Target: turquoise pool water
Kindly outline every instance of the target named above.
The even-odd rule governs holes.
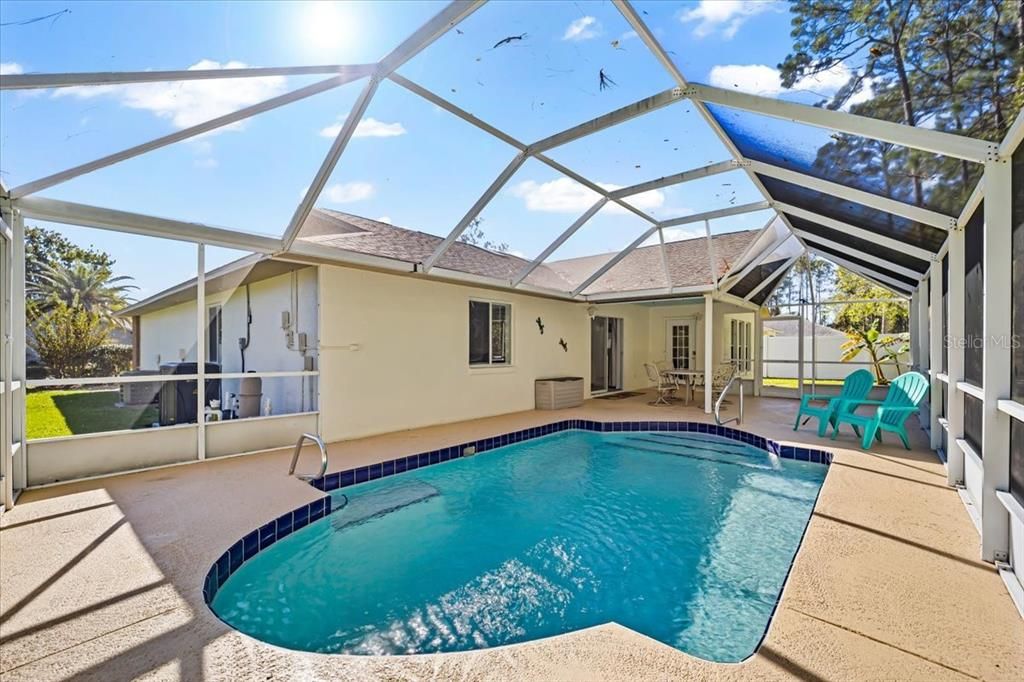
[[[243,564],[218,590],[211,607],[228,624],[263,641],[299,650],[360,654],[399,654],[458,651],[527,641],[613,621],[698,657],[721,662],[741,661],[754,651],[767,626],[827,470],[824,465],[780,459],[740,442],[698,433],[600,433],[568,431],[331,492],[336,512],[282,539]]]

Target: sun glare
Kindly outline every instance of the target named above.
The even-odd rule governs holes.
[[[307,4],[302,20],[302,33],[308,49],[320,53],[332,53],[345,51],[354,35],[354,15],[347,3],[326,1],[316,1]]]

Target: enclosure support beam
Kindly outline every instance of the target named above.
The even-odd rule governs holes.
[[[765,259],[786,242],[793,235],[788,232],[777,238],[758,254],[757,254],[738,272],[725,278],[721,288],[727,291],[738,282],[748,275],[751,271],[765,261]]]
[[[740,165],[736,161],[728,160],[711,164],[619,189],[610,193],[612,197],[620,198],[691,181],[705,178],[739,169]]]
[[[771,282],[778,277],[780,273],[785,273],[796,261],[803,253],[798,253],[787,260],[783,265],[783,266],[766,278],[744,297],[745,300],[750,301],[767,286]]]
[[[670,227],[699,222],[706,220],[743,214],[771,208],[771,204],[766,201],[760,201],[741,205],[728,207],[663,221],[660,224],[661,227]]]
[[[16,205],[26,217],[74,225],[199,243],[269,254],[278,251],[281,245],[280,240],[269,237],[244,233],[205,225],[154,217],[146,215],[39,197],[27,197],[17,201]]]
[[[206,294],[205,247],[204,243],[198,243],[197,250],[196,307],[196,344],[197,382],[197,455],[199,460],[204,460],[206,456],[206,417],[205,413],[206,403],[206,372],[205,368],[206,360]]]
[[[714,364],[714,295],[710,292],[704,295],[705,302],[704,321],[704,410],[706,414],[712,414]]]
[[[885,288],[907,298],[911,292],[912,285],[887,275],[854,263],[844,258],[828,253],[820,253],[821,257],[831,260],[849,270],[853,271],[862,276],[869,278],[873,281],[880,284]],[[808,245],[808,248],[813,251],[814,249],[813,245]]]
[[[669,227],[698,222],[711,219],[761,210],[770,206],[768,202],[755,202],[753,203],[686,216],[659,223],[655,223],[637,239],[607,262],[581,284],[572,292],[573,296],[578,295],[638,247],[657,230]]]
[[[660,257],[662,264],[663,274],[665,278],[666,286],[670,288],[673,286],[673,281],[670,270],[664,233],[664,230],[659,226],[657,232],[659,240],[659,247]]]
[[[705,228],[706,244],[709,262],[709,271],[711,279],[711,285],[713,290],[717,291],[719,287],[719,275],[717,265],[717,261],[713,237],[711,231],[710,221],[706,219],[704,221]]]
[[[894,215],[946,230],[956,227],[957,219],[951,216],[845,185],[829,181],[755,160],[748,160],[750,169],[756,173],[774,178],[803,187],[822,192],[841,199],[850,201]]]
[[[15,222],[8,202],[0,205],[0,225],[3,229],[3,234],[0,238],[0,271],[3,275],[3,280],[0,284],[0,383],[0,464],[0,510],[9,510],[14,504],[12,465],[13,448],[11,434],[11,425],[13,414],[13,384],[11,380],[12,357],[11,348],[12,336],[11,329],[13,318],[12,314],[13,264],[13,229],[7,224]]]
[[[938,450],[942,443],[942,427],[940,423],[942,402],[941,397],[941,382],[937,375],[944,372],[942,352],[943,343],[942,332],[942,298],[943,280],[942,265],[941,261],[937,261],[932,264],[929,275],[929,304],[930,347],[929,354],[931,359],[929,376],[931,389],[929,395],[930,417],[930,445],[933,450]]]
[[[11,290],[11,363],[9,369],[12,388],[10,395],[12,413],[9,431],[10,443],[4,443],[3,456],[12,456],[10,463],[11,486],[13,490],[22,490],[27,486],[28,474],[26,415],[27,378],[26,363],[26,260],[24,215],[16,206],[12,213],[12,236],[11,245],[13,258],[11,272],[12,285]]]
[[[588,188],[648,222],[656,225],[658,221],[649,215],[633,206],[619,197],[612,196],[612,193],[594,182],[557,162],[544,154],[539,153],[534,155],[536,159]]]
[[[529,146],[492,125],[480,119],[440,96],[397,73],[391,73],[388,77],[391,81],[456,116],[485,132],[499,139],[520,151],[525,151]]]
[[[312,210],[323,189],[367,108],[379,84],[378,76],[372,76],[354,105],[305,194],[297,207],[285,232],[282,242],[283,251],[287,251],[295,240],[309,214]]]
[[[919,341],[920,365],[920,371],[925,374],[929,374],[932,365],[929,312],[930,291],[928,287],[929,283],[928,279],[923,279],[917,287],[917,330]],[[927,423],[927,419],[922,415],[921,424]]]
[[[867,230],[788,204],[776,201],[772,204],[778,210],[819,224],[826,227],[844,232],[859,238],[869,240],[881,246],[894,250],[902,252],[924,261],[930,263],[935,254],[925,249],[911,245],[875,232]]]
[[[608,261],[573,290],[572,295],[577,296],[591,285],[643,243],[661,227],[657,223],[647,230],[631,243]]]
[[[764,235],[771,230],[774,223],[778,219],[776,215],[772,215],[762,228],[757,231],[755,238],[751,240],[741,253],[734,261],[722,278],[724,280],[735,275],[739,264],[749,264],[749,260],[755,256],[764,249],[758,250],[758,245]]]
[[[418,29],[408,38],[381,60],[379,64],[379,73],[381,77],[386,77],[406,63],[478,9],[483,6],[485,0],[454,0]]]
[[[54,88],[146,83],[220,79],[257,78],[298,75],[335,75],[352,80],[368,76],[376,70],[377,64],[335,65],[315,66],[206,69],[163,71],[75,73],[24,74],[0,76],[0,90]]]
[[[920,280],[928,274],[896,264],[880,257],[857,250],[845,245],[796,228],[793,233],[809,242],[836,249],[860,260],[867,262],[884,269],[889,272]]]
[[[340,86],[355,79],[348,76],[336,76],[334,77],[210,120],[161,137],[27,183],[12,189],[10,193],[11,197],[17,199],[65,182],[74,178],[155,150],[237,122],[256,115]]]
[[[659,109],[682,100],[682,90],[678,88],[672,88],[632,103],[613,111],[538,141],[530,145],[530,149],[537,153],[542,153],[616,125]]]
[[[628,0],[613,0],[615,6],[641,39],[653,55],[681,88],[688,88],[689,84],[670,56],[636,10]],[[730,153],[737,164],[742,167],[750,181],[768,201],[773,200],[760,179],[746,165],[745,159],[718,121],[701,101],[694,99],[693,104],[697,112]],[[780,218],[788,227],[793,228],[788,219],[780,214]]]
[[[686,91],[687,96],[704,103],[711,103],[773,117],[903,146],[932,153],[980,163],[995,159],[998,153],[998,144],[944,132],[906,125],[828,109],[699,84],[690,84]]]
[[[754,397],[760,397],[763,384],[764,370],[763,354],[764,338],[764,319],[761,313],[760,306],[754,314],[753,332],[754,368],[754,372],[753,393]]]
[[[947,436],[947,483],[952,486],[964,485],[964,453],[959,445],[959,440],[964,438],[964,397],[957,385],[965,379],[964,368],[965,349],[963,345],[964,335],[965,297],[964,292],[965,270],[965,234],[961,228],[952,232],[949,237],[948,266],[947,324],[948,354],[946,372],[948,377]]]
[[[984,455],[981,509],[982,523],[982,560],[1008,562],[1009,538],[1009,519],[1007,510],[998,499],[996,493],[1009,490],[1010,415],[998,409],[998,401],[1010,398],[1011,380],[1012,312],[1007,284],[1012,280],[1012,201],[1011,164],[1007,159],[986,163],[983,177],[985,198],[983,262],[984,340],[983,363],[983,388],[984,392],[982,446]]]
[[[422,272],[427,274],[462,234],[472,221],[476,219],[487,205],[523,164],[527,159],[526,152],[519,152],[478,199],[430,256],[422,264]]]
[[[524,280],[542,263],[599,211],[604,207],[608,200],[602,197],[588,209],[535,258],[516,275],[512,282],[512,286],[516,287]]]
[[[639,186],[610,191],[539,152],[535,148],[520,141],[469,113],[427,89],[397,74],[392,74],[387,77],[394,82],[458,117],[534,158],[612,202],[652,224],[657,222],[654,218],[623,200],[623,190],[632,190]]]

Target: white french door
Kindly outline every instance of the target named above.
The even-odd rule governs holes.
[[[16,309],[23,310],[23,304],[15,305],[22,287],[15,287],[16,266],[14,240],[21,239],[20,223],[16,224],[11,213],[4,212],[0,220],[0,509],[9,509],[13,504],[15,495],[24,485],[24,450],[22,446],[24,385],[18,372],[14,354],[15,347],[22,344],[15,344]]]
[[[695,367],[697,351],[695,334],[696,328],[694,319],[669,319],[666,323],[666,334],[665,357],[666,363],[674,369],[691,369]]]
[[[591,393],[621,390],[623,386],[622,377],[623,353],[623,319],[595,316],[591,321]]]

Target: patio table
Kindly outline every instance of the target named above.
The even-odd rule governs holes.
[[[663,371],[663,374],[676,378],[680,378],[684,379],[687,387],[687,398],[684,404],[688,405],[692,402],[693,396],[693,391],[696,378],[704,375],[703,370],[693,369],[671,369]]]

